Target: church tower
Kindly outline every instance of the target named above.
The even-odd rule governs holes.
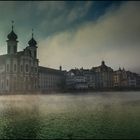
[[[7,44],[7,54],[13,54],[17,53],[17,45],[18,41],[17,40],[17,36],[14,32],[13,29],[13,25],[14,21],[12,21],[12,31],[8,34],[7,39],[8,37]]]
[[[30,50],[31,54],[31,55],[33,58],[37,58],[37,43],[34,38],[33,35],[33,28],[32,31],[32,38],[29,40],[28,45],[29,43],[28,49]]]

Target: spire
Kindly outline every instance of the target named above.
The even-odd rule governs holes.
[[[16,40],[17,39],[17,35],[15,34],[13,30],[14,26],[13,27],[14,21],[12,19],[11,23],[12,21],[12,31],[8,34],[7,38],[10,40]]]
[[[33,33],[34,30],[32,28],[32,39],[34,34]]]
[[[14,21],[12,19],[12,30],[13,32],[13,27]]]
[[[33,37],[34,33],[33,35],[33,28],[32,31],[32,37],[29,41],[29,43],[28,41],[29,46],[36,46],[37,42],[36,41]]]

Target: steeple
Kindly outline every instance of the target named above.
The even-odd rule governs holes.
[[[29,46],[36,46],[37,44],[37,43],[33,36],[34,36],[33,32],[33,28],[32,31],[32,37],[29,41],[29,43],[28,41]]]
[[[14,31],[14,25],[13,27],[14,22],[12,19],[12,27],[11,25],[12,30],[7,36],[8,40],[7,41],[7,53],[9,54],[13,54],[17,52],[17,45],[18,41],[17,40],[17,36]]]
[[[33,28],[32,30],[32,39],[33,37]]]
[[[16,40],[17,39],[17,35],[15,33],[13,29],[14,28],[13,23],[14,25],[14,21],[12,19],[12,31],[8,34],[7,38],[10,40]]]
[[[30,49],[31,55],[33,58],[37,58],[37,43],[35,39],[34,38],[33,28],[32,30],[32,35],[31,33],[32,38],[28,41],[29,46],[28,47],[29,51]]]
[[[14,21],[12,19],[12,30],[13,32],[13,27]]]

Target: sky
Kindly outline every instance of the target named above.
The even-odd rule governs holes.
[[[7,51],[7,46],[6,42],[8,33],[10,33],[11,29],[11,21],[14,20],[14,30],[18,37],[18,51],[22,50],[28,45],[28,41],[31,39],[32,29],[33,27],[34,31],[34,37],[38,44],[38,53],[39,65],[58,69],[61,64],[62,68],[66,70],[77,67],[78,68],[84,67],[85,68],[91,68],[100,65],[102,60],[104,60],[106,64],[116,70],[121,67],[134,72],[140,73],[140,61],[139,63],[140,55],[140,20],[139,16],[140,12],[140,2],[138,1],[132,2],[134,1],[18,1],[0,1],[0,54],[5,54]]]

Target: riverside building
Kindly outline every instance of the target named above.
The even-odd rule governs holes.
[[[28,46],[22,51],[17,52],[18,46],[18,37],[15,33],[12,24],[12,31],[8,34],[7,39],[7,54],[1,55],[0,56],[0,92],[3,93],[7,93],[26,92],[24,93],[31,92],[42,91],[47,90],[60,89],[61,87],[61,81],[63,78],[63,72],[60,70],[56,70],[39,66],[39,60],[37,57],[37,43],[35,39],[34,40],[33,32],[31,38],[28,42]]]

